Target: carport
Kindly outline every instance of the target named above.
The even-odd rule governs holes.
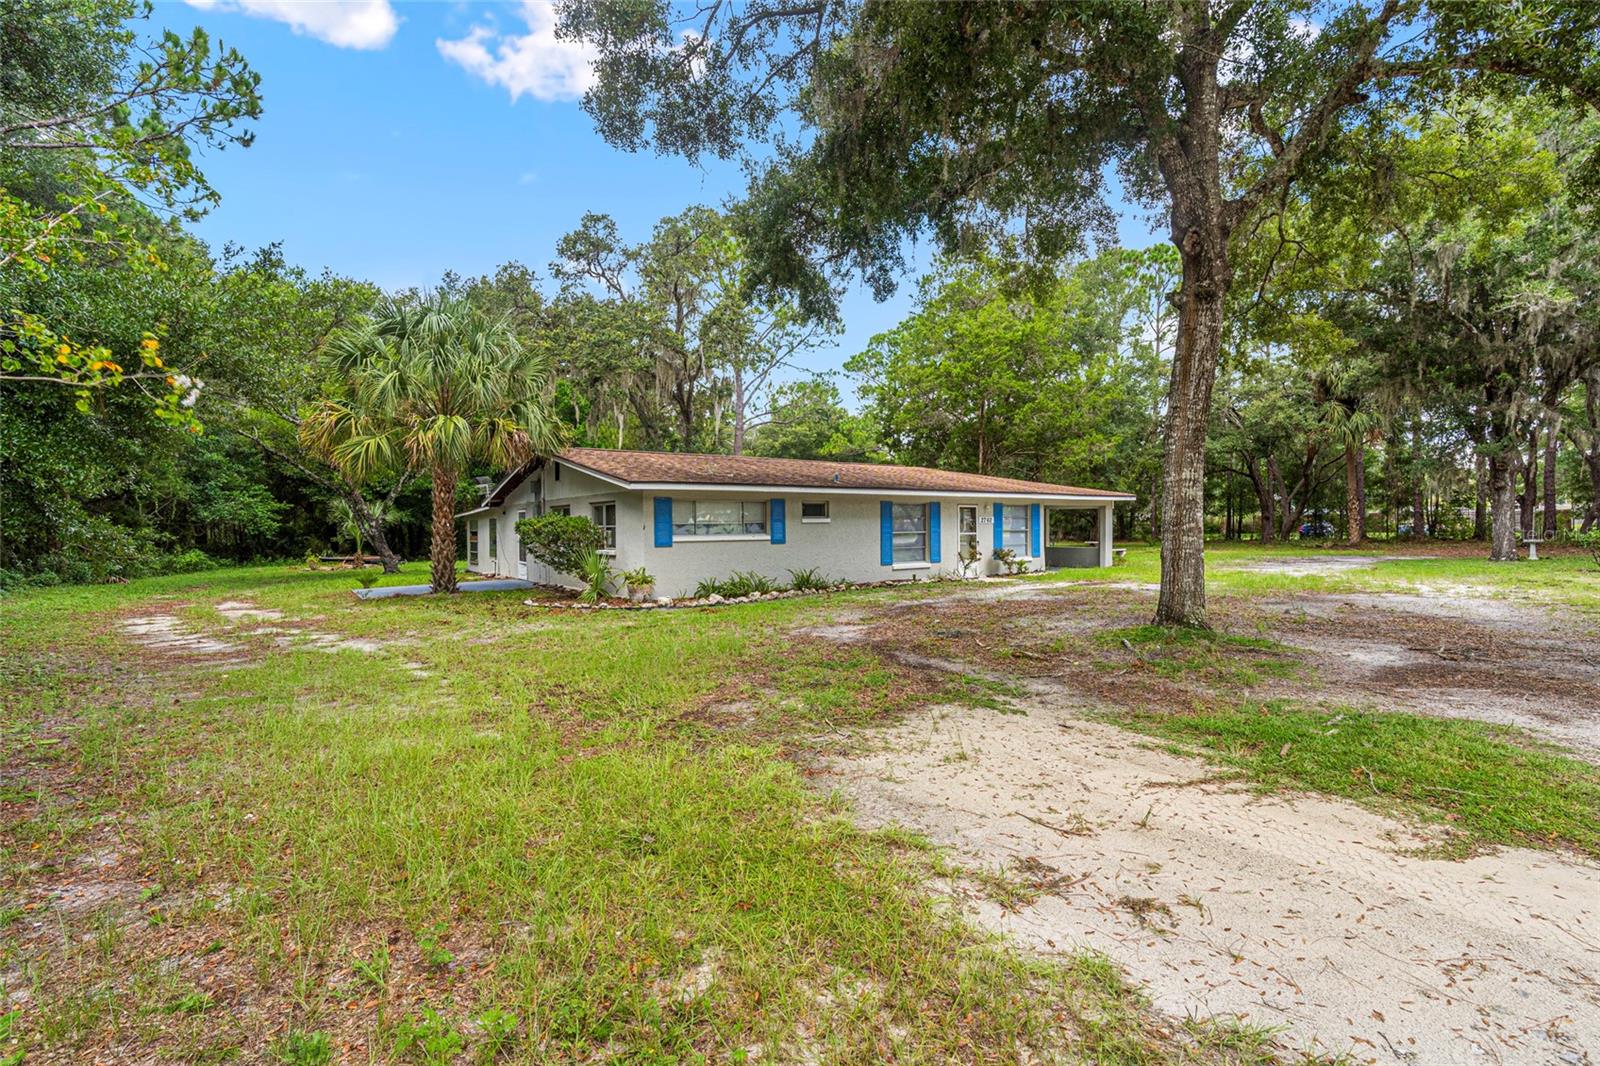
[[[1047,569],[1109,567],[1113,565],[1113,501],[1101,504],[1045,507],[1046,544],[1044,549]]]

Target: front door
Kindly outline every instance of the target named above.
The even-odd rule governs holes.
[[[975,576],[977,572],[976,564],[978,547],[978,522],[976,506],[963,505],[959,507],[958,562],[961,573],[966,576]]]
[[[520,529],[516,529],[517,547],[517,578],[525,580],[528,576],[527,552],[521,540]],[[518,510],[517,519],[518,523],[527,518],[527,510]]]

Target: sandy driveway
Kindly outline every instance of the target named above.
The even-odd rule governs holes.
[[[1043,687],[1022,715],[948,707],[875,735],[874,751],[832,765],[832,783],[853,797],[863,822],[906,824],[953,848],[966,863],[1012,869],[1016,878],[1065,882],[1015,914],[973,894],[978,920],[1042,951],[1091,948],[1113,958],[1148,989],[1159,1007],[1176,1016],[1241,1014],[1260,1024],[1289,1027],[1283,1039],[1291,1046],[1350,1052],[1356,1061],[1384,1063],[1547,1063],[1576,1066],[1600,1063],[1600,867],[1541,852],[1511,848],[1465,862],[1422,859],[1401,853],[1427,841],[1419,832],[1346,802],[1318,797],[1259,798],[1225,784],[1203,783],[1204,764],[1144,748],[1132,734],[1083,720],[1068,694]]]

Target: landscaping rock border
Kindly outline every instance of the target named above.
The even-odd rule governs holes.
[[[658,599],[635,602],[620,599],[591,604],[572,599],[549,601],[527,599],[522,602],[526,606],[570,610],[630,610],[675,609],[717,607],[799,597],[830,595],[837,592],[905,586],[915,583],[927,584],[962,581],[967,579],[938,578],[919,581],[893,580],[859,583],[841,583],[814,590],[777,590],[740,597],[724,597],[719,594],[701,598]],[[571,595],[573,590],[563,587],[539,585]]]

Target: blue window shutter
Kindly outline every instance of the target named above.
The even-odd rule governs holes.
[[[1036,503],[1031,505],[1030,522],[1030,536],[1031,556],[1038,558],[1041,554],[1041,505]]]
[[[931,502],[928,507],[929,562],[936,564],[941,562],[941,537],[940,506],[939,502]]]
[[[880,501],[880,565],[889,566],[893,564],[892,502],[888,501]]]
[[[997,552],[1004,547],[1004,533],[1003,522],[1004,516],[1002,504],[997,503],[993,505],[993,547]]]
[[[654,513],[654,547],[671,547],[673,543],[672,512],[672,499],[668,497],[653,497]]]
[[[786,541],[786,515],[785,500],[781,498],[776,498],[769,501],[769,515],[770,543],[783,545]]]

